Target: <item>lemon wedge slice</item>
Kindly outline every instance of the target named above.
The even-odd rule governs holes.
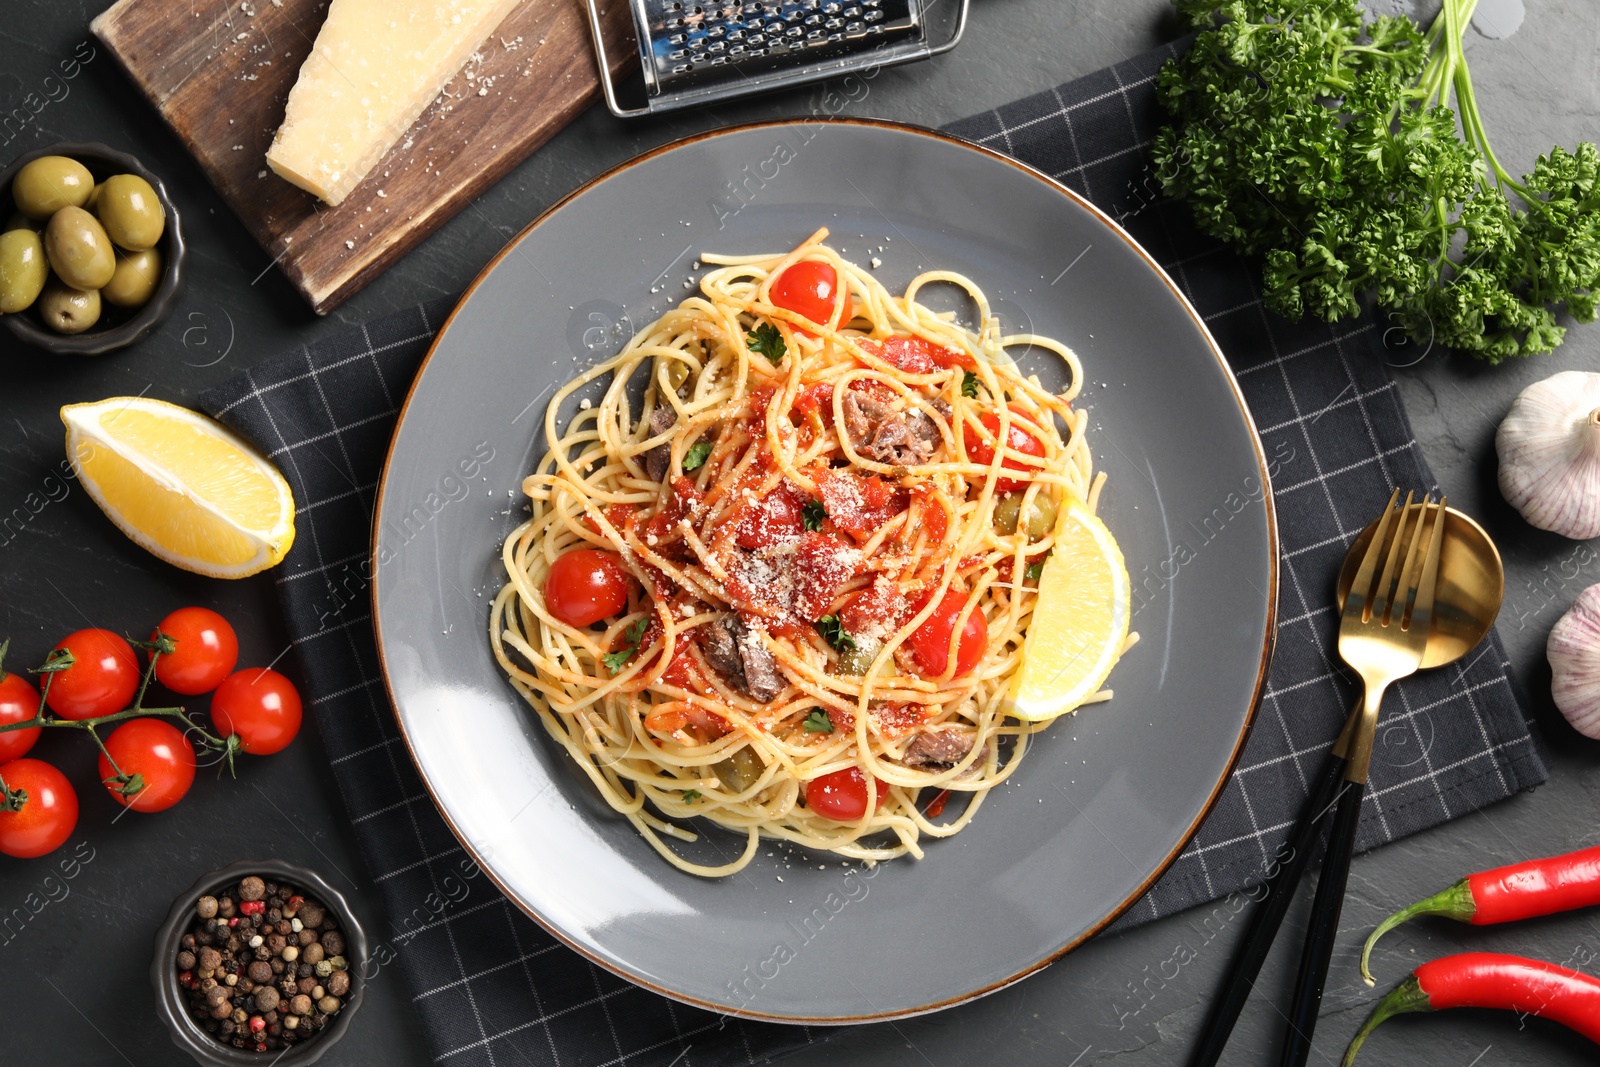
[[[114,524],[135,542],[169,564],[210,577],[240,579],[280,563],[294,541],[294,503],[289,485],[271,463],[224,426],[196,412],[162,401],[134,396],[62,407],[67,454],[84,488]]]
[[[1005,710],[1018,718],[1033,721],[1047,720],[1075,709],[1102,686],[1123,650],[1130,623],[1130,582],[1123,556],[1108,528],[1081,503],[1073,500],[1057,522],[1055,545],[1040,574],[1039,591],[1024,643],[1022,663],[1008,694]]]

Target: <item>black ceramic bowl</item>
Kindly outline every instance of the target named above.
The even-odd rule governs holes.
[[[164,263],[164,275],[155,293],[144,306],[130,310],[104,305],[100,322],[79,335],[58,334],[46,327],[33,309],[0,318],[0,325],[24,343],[52,353],[92,355],[101,354],[130,345],[150,333],[171,313],[182,286],[185,251],[178,211],[160,178],[134,157],[99,143],[60,143],[23,154],[0,171],[0,215],[7,217],[15,210],[10,193],[13,176],[28,162],[46,155],[63,155],[77,160],[89,170],[97,183],[114,174],[129,173],[143,177],[153,188],[166,213],[166,228],[159,245]]]
[[[205,1067],[303,1067],[317,1061],[343,1037],[364,997],[364,982],[360,976],[369,955],[368,937],[342,894],[313,871],[279,859],[240,861],[200,877],[176,902],[156,936],[155,954],[150,973],[157,996],[158,1011],[168,1026],[174,1042]],[[195,904],[200,896],[220,890],[251,874],[282,880],[321,902],[336,915],[346,941],[346,957],[353,980],[343,1006],[329,1025],[314,1037],[281,1052],[264,1053],[239,1050],[225,1044],[206,1032],[188,1012],[186,991],[178,984],[176,962],[181,940],[195,916]]]

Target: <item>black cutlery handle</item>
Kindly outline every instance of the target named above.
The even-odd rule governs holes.
[[[1295,996],[1289,1015],[1290,1022],[1281,1060],[1282,1067],[1304,1067],[1309,1055],[1323,995],[1325,982],[1338,930],[1366,783],[1344,782],[1334,817],[1326,856],[1322,866],[1301,961]]]
[[[1224,987],[1218,993],[1196,1050],[1190,1061],[1190,1067],[1213,1067],[1217,1064],[1272,945],[1316,845],[1320,827],[1326,824],[1324,817],[1338,798],[1340,786],[1344,784],[1345,760],[1330,756],[1320,778],[1312,783],[1312,790],[1278,861],[1277,869],[1264,884],[1265,892],[1255,908],[1246,933],[1233,958]]]

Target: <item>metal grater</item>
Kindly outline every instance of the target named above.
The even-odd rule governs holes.
[[[638,39],[645,95],[643,106],[630,107],[620,104],[606,55],[597,0],[586,0],[608,107],[619,118],[654,113],[807,83],[856,71],[930,57],[948,51],[958,43],[964,29],[969,0],[961,0],[955,25],[945,42],[932,46],[927,35],[926,9],[939,0],[699,0],[629,0]]]

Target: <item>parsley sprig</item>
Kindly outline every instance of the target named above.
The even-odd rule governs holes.
[[[1201,32],[1188,52],[1162,68],[1158,93],[1173,122],[1157,134],[1151,167],[1166,193],[1188,201],[1200,229],[1244,253],[1263,255],[1265,301],[1273,311],[1296,321],[1307,313],[1329,322],[1358,316],[1368,293],[1419,346],[1437,343],[1492,362],[1554,350],[1565,337],[1556,317],[1563,310],[1581,323],[1594,320],[1600,284],[1600,151],[1592,142],[1554,148],[1518,181],[1496,157],[1485,131],[1461,42],[1476,0],[1447,0],[1427,34],[1406,16],[1365,20],[1356,0],[1173,0],[1180,13]]]
[[[747,345],[751,352],[765,356],[775,365],[781,361],[786,352],[786,343],[779,330],[771,323],[761,323],[746,335]]]
[[[806,733],[819,733],[830,734],[834,732],[834,726],[829,716],[825,710],[819,707],[812,710],[805,719],[803,725]]]
[[[802,506],[802,518],[804,529],[811,532],[819,531],[828,516],[826,509],[822,502],[815,500],[809,500]]]
[[[835,649],[842,652],[855,650],[857,646],[852,636],[844,630],[841,620],[837,614],[830,614],[818,619],[814,625],[818,633]]]
[[[979,394],[979,378],[975,372],[968,370],[963,372],[963,377],[960,391],[962,396],[975,399]]]
[[[624,644],[616,650],[603,654],[601,658],[612,675],[618,674],[638,650],[647,626],[647,619],[641,618],[630,625],[624,633]]]
[[[685,454],[682,466],[682,470],[686,473],[697,469],[702,466],[712,451],[712,446],[709,442],[701,441],[691,446]]]

